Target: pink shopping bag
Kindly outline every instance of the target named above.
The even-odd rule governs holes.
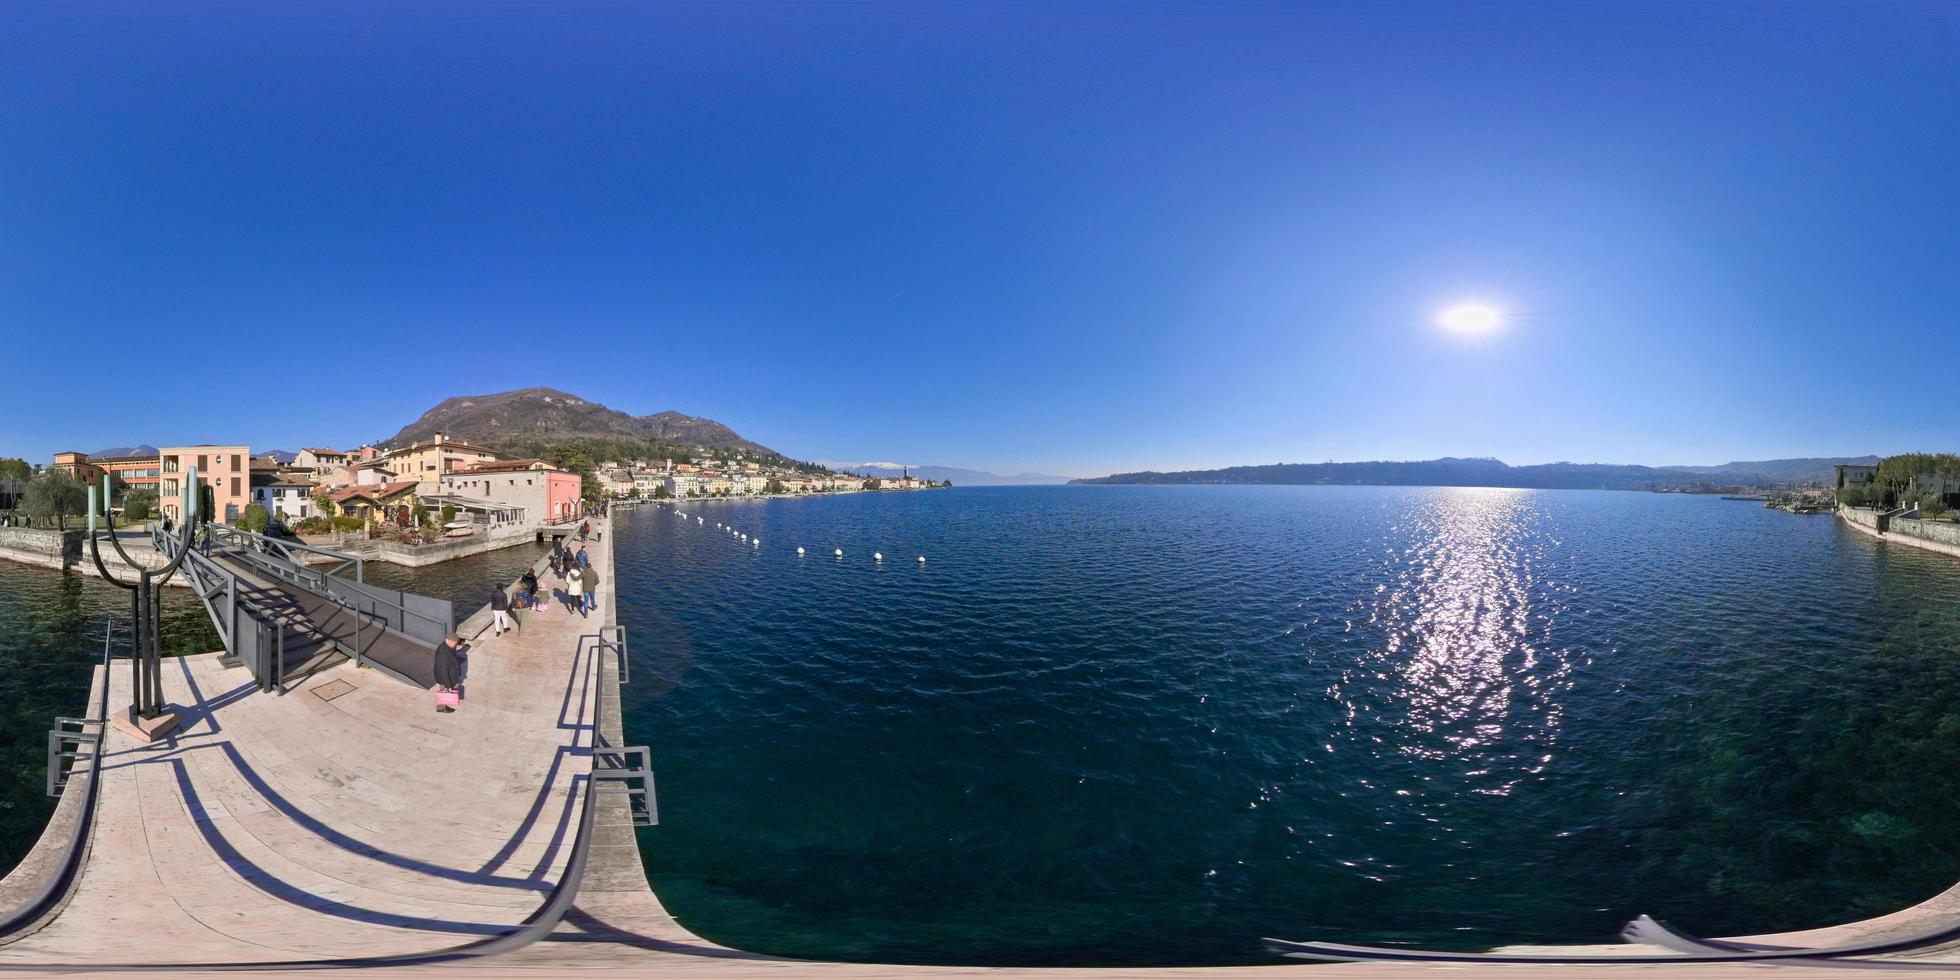
[[[437,691],[435,695],[436,705],[440,707],[445,706],[453,707],[459,704],[459,692],[452,690],[446,691]]]

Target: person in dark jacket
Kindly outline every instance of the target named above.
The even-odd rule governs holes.
[[[510,619],[510,599],[504,589],[500,587],[493,589],[489,604],[493,614],[493,636],[500,636],[505,631],[513,628]]]
[[[583,611],[587,613],[598,610],[597,592],[600,576],[596,568],[587,567],[581,574],[581,587],[583,591]]]
[[[462,681],[462,640],[459,634],[449,633],[434,651],[433,672],[438,691],[454,691],[459,689]],[[439,704],[436,711],[444,713],[453,713],[454,707]]]
[[[538,595],[539,579],[534,571],[527,569],[520,581],[520,594],[534,604]]]

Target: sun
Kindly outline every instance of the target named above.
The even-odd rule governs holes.
[[[1463,302],[1448,307],[1438,314],[1437,321],[1439,325],[1452,331],[1469,334],[1487,333],[1500,325],[1503,319],[1502,313],[1494,307],[1487,304],[1475,302]]]

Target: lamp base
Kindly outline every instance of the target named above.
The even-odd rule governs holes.
[[[133,706],[111,715],[110,720],[111,725],[138,742],[147,744],[160,740],[173,732],[180,720],[179,712],[173,708],[167,708],[153,717],[145,718],[137,714]]]

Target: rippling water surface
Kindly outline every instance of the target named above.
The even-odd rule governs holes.
[[[707,525],[643,507],[619,528],[621,611],[636,652],[627,731],[654,748],[664,823],[642,838],[660,894],[686,924],[721,942],[787,955],[975,963],[1258,963],[1260,936],[1455,944],[1602,940],[1636,912],[1716,934],[1823,924],[1893,910],[1960,880],[1960,560],[1875,543],[1834,523],[1711,498],[1601,492],[1308,487],[1003,488],[683,506]],[[717,521],[762,537],[760,549],[729,538]]]

